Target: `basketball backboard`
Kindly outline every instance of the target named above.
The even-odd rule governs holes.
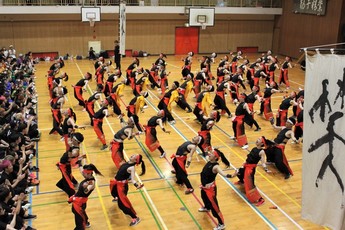
[[[201,8],[191,7],[193,8],[189,8],[189,26],[214,26],[214,21],[215,9],[213,8]]]
[[[94,22],[99,22],[101,19],[101,8],[99,7],[81,7],[81,10],[82,22],[89,22],[91,19]]]

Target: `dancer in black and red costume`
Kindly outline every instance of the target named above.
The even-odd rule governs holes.
[[[135,170],[135,166],[141,164],[142,172],[140,175],[144,175],[146,170],[144,162],[141,154],[137,154],[130,156],[129,161],[122,164],[119,170],[115,176],[115,178],[110,181],[110,188],[111,194],[118,203],[118,207],[122,210],[124,214],[128,215],[133,219],[128,226],[134,226],[138,224],[141,220],[138,216],[127,196],[128,192],[128,181],[130,180],[134,185],[138,189],[142,188],[145,185],[138,183],[135,179],[136,175]]]

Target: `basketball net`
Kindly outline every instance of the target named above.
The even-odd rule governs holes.
[[[207,24],[201,23],[201,29],[204,30],[205,30],[207,26],[205,25]]]
[[[95,21],[91,18],[89,18],[90,27],[94,27]]]

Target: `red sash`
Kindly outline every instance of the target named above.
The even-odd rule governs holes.
[[[173,158],[175,158],[178,164],[183,171],[187,174],[187,172],[185,166],[185,161],[187,157],[187,156],[184,155],[182,156],[174,154],[170,157]]]
[[[160,144],[157,138],[156,138],[151,134],[151,130],[156,128],[154,127],[146,126],[144,125],[146,137],[145,140],[146,147],[147,146],[151,152],[155,151],[160,145]]]
[[[251,203],[254,203],[258,201],[261,197],[261,196],[256,187],[252,178],[253,175],[254,177],[254,169],[256,168],[256,164],[249,164],[245,163],[244,166],[244,185],[247,198]]]

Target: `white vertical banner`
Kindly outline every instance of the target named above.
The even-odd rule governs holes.
[[[344,107],[345,87],[345,55],[325,54],[317,54],[310,56],[306,55],[306,74],[305,89],[304,112],[303,156],[302,179],[302,217],[320,225],[331,227],[333,229],[345,229],[344,189],[345,179],[345,111]]]
[[[122,0],[121,3],[119,5],[119,39],[120,53],[121,55],[125,55],[126,34],[126,5]]]

